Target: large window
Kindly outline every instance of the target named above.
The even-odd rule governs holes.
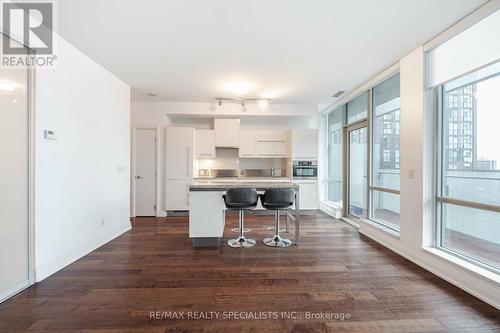
[[[384,225],[396,230],[400,230],[400,201],[399,197],[400,181],[400,79],[398,73],[373,88],[372,93],[372,139],[371,143],[372,161],[372,167],[370,193],[371,197],[371,219]]]
[[[350,124],[367,118],[368,110],[368,92],[366,92],[361,95],[347,103],[347,123]]]
[[[340,107],[329,113],[327,117],[328,130],[328,169],[327,192],[327,200],[334,203],[342,208],[343,190],[343,135],[344,113],[344,108]]]
[[[473,73],[445,84],[439,87],[440,99],[439,126],[440,138],[439,170],[437,196],[438,227],[437,246],[464,257],[500,270],[500,149],[498,145],[500,117],[500,62]]]

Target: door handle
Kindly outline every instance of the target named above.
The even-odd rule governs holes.
[[[186,177],[191,177],[190,168],[192,168],[190,155],[190,151],[191,151],[190,147],[186,147],[186,164],[187,162],[186,169]]]
[[[140,176],[135,176],[135,179],[142,179],[142,177]]]

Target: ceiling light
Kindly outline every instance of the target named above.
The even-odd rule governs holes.
[[[275,99],[283,95],[283,92],[280,90],[268,90],[263,92],[258,96],[260,97],[267,100],[271,99]]]
[[[242,96],[250,92],[255,89],[255,85],[249,82],[245,81],[232,81],[224,84],[224,90],[228,92],[233,93],[239,96]]]
[[[7,92],[11,92],[15,90],[15,86],[12,82],[6,81],[0,81],[0,90]]]
[[[268,106],[266,105],[269,101],[269,99],[261,98],[248,98],[242,97],[238,98],[224,97],[216,97],[217,102],[219,106],[222,106],[223,101],[235,102],[239,102],[239,104],[243,107],[245,107],[247,102],[258,102],[260,107],[262,105]],[[265,103],[263,104],[260,103]]]
[[[267,99],[263,99],[258,101],[258,106],[261,108],[267,108],[269,104],[269,100]]]

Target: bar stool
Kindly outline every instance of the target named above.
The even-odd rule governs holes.
[[[257,242],[253,239],[248,239],[244,237],[244,211],[247,210],[255,209],[257,205],[258,201],[258,194],[255,189],[237,188],[229,189],[223,197],[225,205],[228,210],[239,210],[239,237],[236,239],[231,239],[227,242],[230,247],[237,248],[248,248],[254,246]]]
[[[287,189],[271,189],[267,190],[264,194],[260,195],[262,206],[266,209],[271,210],[275,210],[275,236],[271,238],[266,238],[262,241],[265,245],[273,247],[287,247],[293,243],[288,239],[281,238],[279,234],[280,230],[279,221],[280,215],[280,210],[290,209],[293,204],[295,199],[295,193],[293,189],[289,188]]]

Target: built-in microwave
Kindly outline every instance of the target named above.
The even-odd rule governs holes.
[[[296,160],[294,161],[293,162],[293,178],[295,179],[299,179],[303,178],[308,179],[316,179],[317,177],[317,161],[304,161]]]

